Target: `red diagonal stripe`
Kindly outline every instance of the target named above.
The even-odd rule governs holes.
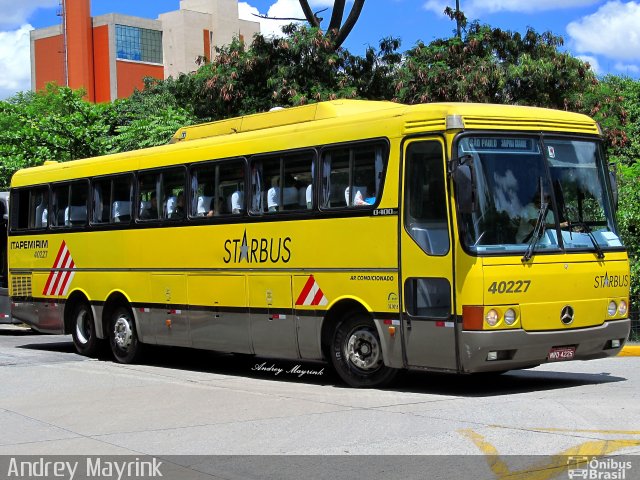
[[[313,306],[319,305],[320,302],[324,296],[324,295],[321,289],[319,288],[314,297],[311,303],[311,305],[315,305]]]
[[[51,269],[60,268],[57,266],[63,251],[64,251],[66,245],[65,241],[63,241],[57,254],[57,256],[54,263]],[[48,291],[52,280],[54,276],[54,272],[52,271],[49,276],[45,285],[43,292],[43,294],[47,294]]]
[[[63,276],[64,276],[64,272],[60,272],[60,273],[55,280],[52,287],[52,291],[55,292],[58,290],[58,287]],[[62,263],[63,266],[66,265],[68,260],[70,256],[70,252],[67,250],[66,254]],[[57,268],[61,268],[63,267],[59,267]]]
[[[63,295],[65,289],[70,279],[72,273],[70,269],[69,271],[64,272],[62,276],[62,280],[58,289],[56,293],[57,296]],[[73,260],[71,259],[70,258],[71,262],[66,268],[73,269],[75,265]]]
[[[313,287],[313,286],[315,282],[313,275],[310,275],[305,285],[296,302],[296,305],[302,305],[307,296]]]

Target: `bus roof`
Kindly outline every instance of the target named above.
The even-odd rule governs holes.
[[[211,152],[197,153],[202,149],[221,148],[220,158],[251,154],[252,150],[240,152],[237,148],[248,148],[246,143],[235,149],[229,147],[245,141],[263,141],[271,135],[295,135],[295,141],[282,142],[282,149],[307,147],[318,144],[340,142],[331,135],[318,138],[323,128],[331,128],[345,136],[350,135],[350,128],[355,126],[362,137],[386,136],[390,138],[424,132],[446,131],[448,117],[455,116],[463,123],[456,128],[559,132],[566,132],[597,135],[601,132],[593,120],[585,115],[557,110],[521,106],[463,103],[438,103],[407,105],[384,101],[348,100],[336,100],[297,107],[282,109],[181,128],[174,135],[169,145],[67,162],[47,162],[42,166],[20,170],[11,178],[13,187],[80,177],[104,175],[119,172],[192,161],[200,155],[206,155],[201,160],[211,159]],[[187,156],[193,159],[176,160],[176,153],[185,151],[185,141],[192,147],[193,155]],[[361,133],[365,122],[371,129],[371,135]],[[275,136],[270,139],[270,148],[277,152]],[[309,143],[310,133],[318,137]],[[151,156],[159,156],[156,160],[143,160]],[[39,176],[46,172],[46,178]],[[83,171],[75,171],[76,167]]]
[[[170,143],[185,141],[224,135],[242,133],[276,127],[368,113],[374,113],[398,108],[407,107],[398,103],[355,100],[340,100],[324,102],[289,108],[276,107],[268,112],[260,113],[180,128],[171,139]]]

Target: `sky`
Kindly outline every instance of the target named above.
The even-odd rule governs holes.
[[[461,8],[470,20],[477,19],[482,23],[508,30],[524,32],[529,26],[541,32],[549,30],[565,39],[564,48],[590,63],[598,75],[615,74],[640,78],[640,0],[460,0]],[[394,36],[402,41],[402,50],[409,49],[419,41],[427,43],[435,39],[450,37],[456,25],[442,13],[447,6],[455,7],[455,0],[366,0],[359,20],[344,46],[353,53],[362,54],[368,46],[377,47],[381,39]],[[0,99],[5,99],[19,91],[31,89],[29,30],[60,24],[59,0],[0,0],[0,80]],[[258,13],[275,17],[303,17],[298,0],[250,0],[239,2],[240,17],[261,22],[262,33],[280,34],[278,21],[262,20],[254,15]],[[91,0],[92,15],[118,13],[156,19],[159,14],[179,9],[179,0]],[[309,0],[315,12],[332,6],[333,0]],[[327,26],[331,13],[328,9],[318,15],[324,18],[323,26]],[[345,19],[352,4],[348,3]]]

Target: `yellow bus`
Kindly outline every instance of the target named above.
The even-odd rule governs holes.
[[[394,103],[340,100],[258,114],[179,129],[169,145],[90,159],[46,165],[17,172],[12,179],[9,243],[9,280],[15,316],[42,332],[71,333],[79,353],[92,356],[106,340],[118,362],[136,362],[145,344],[171,345],[280,358],[330,362],[344,381],[353,386],[385,386],[401,368],[461,373],[494,372],[533,367],[551,361],[600,358],[617,354],[628,338],[629,263],[614,220],[616,190],[606,166],[598,124],[583,115],[528,107],[449,103],[408,106]]]

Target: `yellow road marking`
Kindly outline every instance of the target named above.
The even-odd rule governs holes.
[[[484,454],[487,462],[496,479],[523,480],[549,480],[574,467],[568,464],[568,456],[600,456],[609,454],[628,447],[640,446],[640,440],[591,440],[565,450],[557,454],[550,456],[550,462],[539,462],[526,469],[511,471],[507,465],[501,458],[499,453],[495,446],[488,442],[483,436],[471,429],[459,430],[459,432],[470,439]]]
[[[619,435],[617,434],[626,435],[640,435],[640,431],[614,430],[602,430],[580,429],[571,429],[549,428],[533,428],[532,430],[538,431],[553,432],[559,432],[582,433],[592,433],[610,435]]]

